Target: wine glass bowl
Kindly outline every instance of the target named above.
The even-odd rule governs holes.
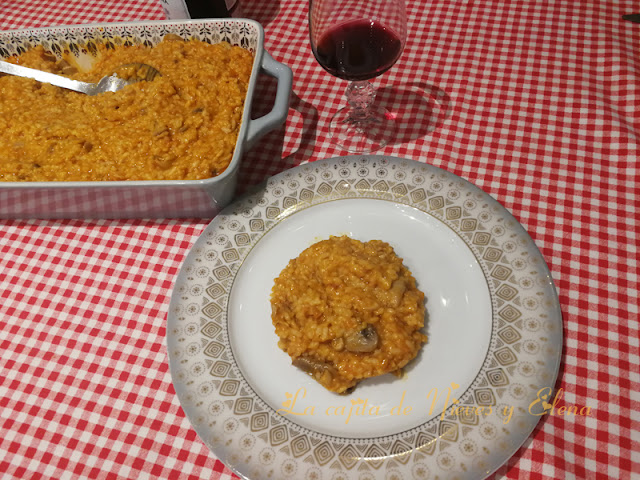
[[[332,141],[348,151],[359,153],[367,153],[377,150],[393,139],[397,127],[392,115],[384,109],[375,105],[375,88],[368,81],[390,69],[401,56],[406,40],[406,14],[403,0],[378,0],[370,2],[363,2],[356,0],[310,0],[309,19],[312,51],[319,64],[332,75],[351,82],[346,91],[349,106],[339,110],[333,118],[330,127]]]

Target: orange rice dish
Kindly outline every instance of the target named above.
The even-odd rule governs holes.
[[[155,47],[137,46],[98,47],[97,59],[87,72],[69,59],[59,59],[39,46],[6,61],[88,82],[95,82],[125,64],[146,63],[160,71],[161,75],[150,81],[137,82],[119,91],[90,96],[21,77],[0,74],[0,181],[107,181],[130,180],[193,180],[213,177],[224,171],[232,159],[238,135],[253,62],[253,55],[248,50],[225,43],[213,45],[196,40],[185,41],[175,35],[168,35]]]
[[[278,346],[291,357],[293,364],[307,373],[327,389],[339,393],[348,393],[363,379],[390,373],[400,374],[402,370],[418,353],[427,338],[420,330],[424,328],[425,310],[425,296],[417,287],[415,279],[388,243],[378,240],[363,242],[346,237],[332,237],[309,247],[287,265],[275,281],[271,295],[272,321],[279,339]]]

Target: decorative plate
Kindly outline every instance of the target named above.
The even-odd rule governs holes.
[[[562,346],[562,321],[558,298],[546,263],[527,232],[497,201],[468,182],[444,170],[415,161],[381,156],[350,156],[318,161],[291,169],[270,179],[262,190],[231,205],[211,222],[190,252],[176,282],[168,316],[167,339],[171,373],[181,405],[198,434],[215,455],[242,477],[251,479],[364,480],[379,479],[484,478],[504,463],[524,442],[545,411],[557,375]],[[273,281],[288,262],[308,246],[331,235],[347,235],[360,240],[381,239],[391,244],[415,277],[427,300],[425,330],[429,340],[401,378],[388,375],[361,382],[351,395],[335,395],[292,366],[289,357],[279,349],[271,321],[269,296]]]

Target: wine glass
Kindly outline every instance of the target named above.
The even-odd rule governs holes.
[[[349,152],[366,153],[378,150],[394,138],[397,128],[393,115],[385,109],[375,105],[375,88],[368,80],[380,75],[393,66],[402,53],[406,40],[406,13],[404,0],[310,0],[309,17],[311,47],[316,59],[325,70],[336,77],[350,81],[346,91],[348,106],[338,111],[331,120],[330,128],[331,140]]]

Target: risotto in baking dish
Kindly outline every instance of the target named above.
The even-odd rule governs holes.
[[[360,380],[388,373],[398,373],[415,357],[427,339],[421,332],[425,317],[424,294],[417,288],[415,279],[389,244],[379,240],[363,242],[342,235],[315,243],[290,262],[275,280],[271,295],[272,319],[281,349],[291,356],[293,364],[307,373],[329,390],[340,393],[351,391]]]
[[[47,52],[40,46],[7,61],[89,82],[95,82],[125,64],[146,62],[162,74],[149,82],[138,82],[118,91],[89,96],[25,78],[8,75],[0,76],[0,181],[106,181],[129,180],[193,180],[214,177],[226,169],[232,158],[240,125],[254,57],[248,50],[225,43],[213,45],[196,40],[184,41],[176,35],[168,35],[155,47],[140,45],[109,48],[103,44],[98,46],[97,62],[87,71]]]

